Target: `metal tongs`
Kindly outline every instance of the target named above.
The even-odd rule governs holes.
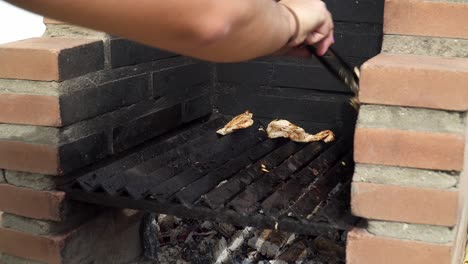
[[[324,67],[350,88],[350,89],[357,97],[359,90],[359,81],[360,75],[358,67],[352,68],[331,46],[327,51],[324,56],[320,56],[316,55],[316,48],[311,45],[307,46],[309,50],[324,66]]]

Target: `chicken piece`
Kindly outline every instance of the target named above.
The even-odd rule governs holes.
[[[310,142],[323,140],[325,143],[332,142],[335,138],[333,132],[329,130],[325,130],[313,135],[306,133],[304,129],[295,125],[290,122],[286,120],[274,120],[268,125],[267,129],[267,133],[269,138],[280,138],[278,137],[288,138],[296,142],[301,142],[305,143]]]
[[[252,120],[253,114],[248,111],[245,112],[235,117],[222,128],[215,132],[221,135],[226,135],[238,130],[247,128],[253,125],[254,121]]]

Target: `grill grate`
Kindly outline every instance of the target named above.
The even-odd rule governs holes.
[[[252,226],[262,228],[278,228],[282,230],[308,234],[316,234],[349,228],[357,220],[349,214],[349,186],[353,169],[350,138],[339,137],[333,143],[314,142],[306,144],[293,142],[283,139],[268,139],[265,132],[259,129],[263,125],[257,120],[254,126],[220,138],[214,131],[228,121],[230,117],[218,116],[204,122],[200,122],[161,140],[153,143],[145,149],[135,150],[128,160],[119,160],[97,167],[76,177],[62,188],[70,198],[91,203],[122,208],[132,208],[174,215],[178,217],[211,220],[245,226]]]

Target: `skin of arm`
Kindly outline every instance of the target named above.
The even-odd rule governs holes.
[[[296,20],[288,9],[272,0],[198,0],[194,1],[180,0],[35,0],[9,0],[12,4],[54,19],[106,32],[180,54],[215,62],[234,62],[246,60],[274,53],[284,47],[296,31]]]

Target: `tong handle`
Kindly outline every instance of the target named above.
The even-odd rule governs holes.
[[[307,48],[324,66],[327,69],[339,79],[344,82],[348,85],[347,81],[344,79],[343,70],[347,77],[353,78],[353,80],[356,84],[359,83],[359,77],[354,70],[352,66],[351,66],[345,61],[341,55],[340,55],[330,46],[324,56],[318,56],[316,52],[316,47],[312,45],[308,45]]]

